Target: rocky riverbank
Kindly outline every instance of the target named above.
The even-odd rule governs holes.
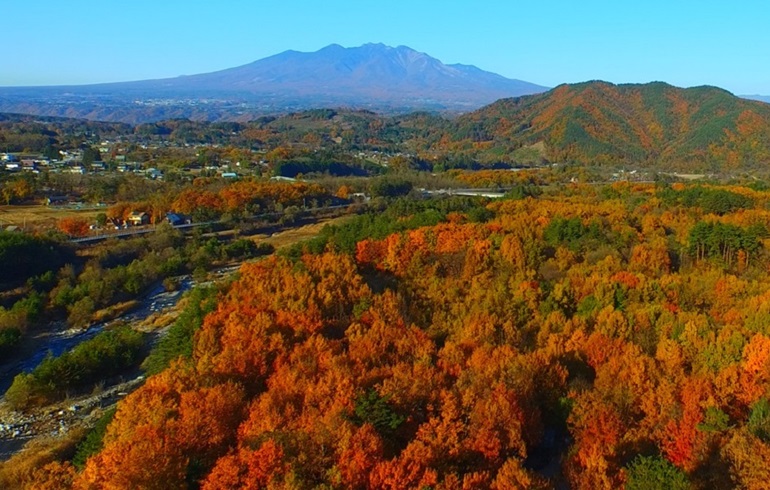
[[[20,412],[12,410],[4,402],[0,404],[0,460],[6,460],[21,449],[29,440],[39,437],[61,437],[77,427],[89,427],[100,417],[104,410],[112,406],[123,397],[140,386],[144,381],[144,376],[140,375],[130,380],[116,384],[107,389],[92,394],[70,399],[64,402],[26,412]]]

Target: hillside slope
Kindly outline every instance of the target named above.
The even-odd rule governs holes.
[[[722,89],[711,87],[678,88],[659,82],[644,84],[615,85],[604,82],[594,81],[571,85],[562,85],[544,94],[501,100],[457,120],[452,140],[457,148],[474,148],[487,158],[540,143],[543,149],[542,157],[551,162],[666,164],[677,166],[708,168],[727,168],[762,165],[770,162],[770,105],[739,98]]]
[[[347,48],[334,44],[312,53],[288,51],[242,66],[211,73],[158,81],[140,82],[148,87],[185,90],[232,91],[255,94],[280,94],[322,98],[357,103],[384,102],[390,104],[413,104],[417,102],[439,104],[477,106],[502,98],[542,92],[546,88],[531,83],[510,79],[466,65],[447,65],[435,58],[405,46],[392,47],[381,44],[367,44],[359,47]]]

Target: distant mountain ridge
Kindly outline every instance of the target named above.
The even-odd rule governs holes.
[[[346,106],[397,112],[421,110],[468,112],[501,98],[544,92],[547,88],[524,81],[511,79],[468,65],[448,65],[428,55],[405,46],[391,47],[381,44],[371,44],[350,48],[334,44],[315,52],[286,51],[245,65],[216,72],[165,79],[78,86],[54,87],[0,88],[0,111],[109,120],[135,123],[171,117],[189,117],[199,119],[243,119],[249,115],[324,107]]]
[[[741,97],[745,99],[754,100],[763,102],[768,103],[770,103],[770,96],[753,94],[755,95],[742,95]]]

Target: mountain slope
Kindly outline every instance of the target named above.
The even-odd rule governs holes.
[[[247,94],[278,94],[308,97],[335,98],[343,101],[369,104],[376,99],[390,104],[411,103],[429,101],[456,106],[478,106],[501,98],[543,92],[546,88],[529,83],[505,78],[471,66],[459,65],[446,65],[436,59],[405,46],[394,48],[380,44],[368,44],[353,48],[345,48],[335,44],[311,53],[288,51],[242,66],[211,73],[162,80],[117,84],[124,88],[212,92],[225,91]]]
[[[169,117],[188,117],[200,119],[240,119],[254,115],[322,107],[351,106],[386,111],[433,110],[470,111],[501,98],[543,92],[546,88],[523,81],[510,79],[466,65],[446,65],[434,58],[404,46],[393,48],[378,43],[353,48],[331,45],[312,53],[288,51],[241,66],[211,73],[157,80],[63,87],[0,88],[0,111],[103,119],[137,123]]]
[[[511,152],[537,144],[546,149],[542,156],[549,161],[571,161],[581,163],[640,163],[681,165],[701,168],[761,164],[770,163],[770,105],[739,98],[722,89],[711,87],[677,88],[664,83],[616,85],[604,82],[588,82],[572,85],[562,85],[546,93],[532,96],[501,100],[456,120],[454,143],[474,144],[476,148],[493,148],[498,155],[502,147]]]

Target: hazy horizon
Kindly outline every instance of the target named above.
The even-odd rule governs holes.
[[[439,7],[400,0],[379,5],[351,4],[337,0],[320,5],[310,2],[229,2],[227,6],[199,5],[173,0],[160,4],[139,0],[123,5],[80,0],[64,3],[47,0],[32,0],[5,6],[3,35],[14,44],[0,50],[7,69],[0,70],[0,86],[76,85],[167,78],[211,72],[242,65],[289,50],[312,52],[334,43],[353,48],[369,42],[408,46],[449,64],[462,63],[511,78],[551,87],[564,83],[603,80],[614,83],[643,83],[660,80],[679,87],[714,85],[738,94],[770,94],[770,66],[766,62],[770,33],[764,28],[763,3],[743,1],[741,11],[711,2],[665,2],[656,0],[632,6],[597,0],[578,3],[553,0],[536,4],[479,5],[456,1],[446,2]]]

